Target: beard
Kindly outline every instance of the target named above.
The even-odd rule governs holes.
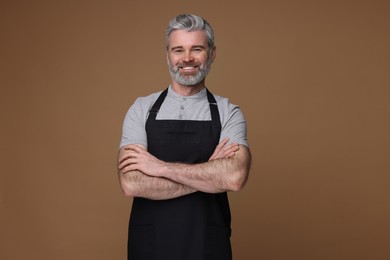
[[[179,69],[180,67],[191,66],[197,66],[200,64],[196,63],[181,63],[176,66],[172,65],[169,59],[168,60],[168,65],[170,74],[173,80],[184,86],[192,86],[196,85],[202,81],[204,80],[211,68],[211,64],[212,62],[210,57],[205,64],[201,64],[199,67],[199,71],[194,75],[180,75]]]

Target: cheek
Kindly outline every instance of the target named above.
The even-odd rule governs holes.
[[[167,58],[172,62],[170,63],[174,63],[173,64],[178,62],[180,60],[180,56],[178,55],[171,55],[173,54],[167,56]]]
[[[199,61],[204,64],[207,63],[207,62],[209,58],[209,56],[207,55],[202,55],[202,56],[198,58],[198,62]]]
[[[176,67],[174,68],[178,67],[179,60],[177,59],[170,59],[169,61],[171,62],[169,63],[171,67]]]

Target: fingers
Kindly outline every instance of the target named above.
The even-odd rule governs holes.
[[[137,159],[133,157],[129,157],[124,159],[118,164],[118,169],[120,170],[129,165],[136,163],[138,161],[136,161]]]
[[[229,140],[229,138],[227,137],[223,139],[216,147],[211,157],[209,158],[211,159],[215,159],[218,155],[220,152],[224,147]]]
[[[137,152],[141,152],[146,151],[146,148],[140,145],[133,144],[135,145],[127,145],[122,148],[125,150],[132,150]]]
[[[132,163],[123,165],[123,167],[118,169],[119,173],[124,174],[130,171],[138,170],[137,165],[138,164],[130,164]]]
[[[138,158],[142,151],[146,151],[141,147],[136,145],[128,145],[121,148],[119,153],[118,160],[118,164],[117,168],[120,173],[125,173],[132,170],[136,170],[136,165]]]
[[[119,157],[118,162],[119,165],[125,161],[126,160],[130,158],[134,158],[138,156],[137,155],[138,153],[131,150],[123,152],[122,152]]]
[[[151,165],[148,164],[156,158],[150,154],[146,149],[146,148],[140,145],[127,145],[123,147],[122,147],[119,154],[118,159],[118,170],[120,173],[124,173],[135,170],[143,171]]]
[[[226,158],[230,158],[234,156],[235,154],[239,149],[239,145],[240,144],[236,143],[227,144],[230,139],[228,138],[224,138],[217,146],[209,160],[212,160]]]
[[[146,154],[147,152],[145,147],[138,145],[127,145],[123,147],[122,147],[119,154],[118,159],[118,163],[120,163],[130,157],[134,157],[138,154]]]
[[[229,158],[233,157],[238,150],[239,150],[239,145],[235,143],[233,144],[231,144],[226,147],[225,148],[220,158]]]
[[[228,152],[235,152],[239,150],[239,144],[237,143],[231,143],[233,144],[229,144],[228,147],[227,145],[225,151]]]
[[[136,145],[128,145],[124,146],[120,149],[118,157],[118,161],[120,161],[122,157],[130,153],[128,152],[133,152],[140,153],[146,151],[146,148],[142,147],[144,146]]]
[[[225,138],[217,145],[216,149],[219,149],[225,146],[230,139],[230,138],[227,137]]]

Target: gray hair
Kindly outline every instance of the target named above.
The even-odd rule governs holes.
[[[166,30],[166,48],[168,51],[169,43],[169,39],[172,32],[176,30],[185,29],[188,31],[194,31],[201,30],[205,32],[208,40],[208,45],[211,49],[215,47],[214,42],[214,33],[211,27],[211,26],[206,20],[199,16],[191,14],[182,14],[177,16],[170,21]]]

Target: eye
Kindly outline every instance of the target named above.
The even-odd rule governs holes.
[[[173,49],[172,52],[178,54],[182,53],[183,51],[183,49],[180,49],[176,48],[178,49]]]

